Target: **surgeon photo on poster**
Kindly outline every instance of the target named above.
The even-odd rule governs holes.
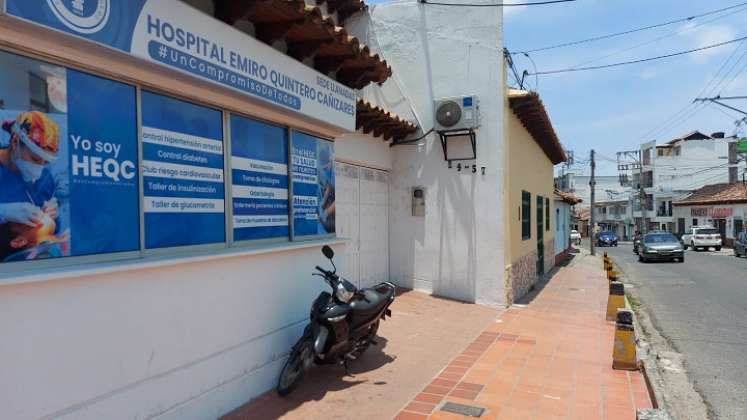
[[[5,262],[57,257],[69,255],[69,222],[68,165],[65,139],[67,138],[67,103],[65,87],[66,69],[3,53],[0,57],[0,125],[0,261]]]

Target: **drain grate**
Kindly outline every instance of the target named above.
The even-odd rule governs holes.
[[[441,408],[441,411],[444,411],[467,416],[472,417],[481,417],[486,410],[485,408],[476,406],[472,406],[450,402],[446,402]]]

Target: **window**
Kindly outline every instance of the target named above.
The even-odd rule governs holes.
[[[17,175],[5,177],[4,173],[17,171],[0,163],[0,177],[5,180],[0,192],[0,205],[28,201],[45,212],[44,224],[32,229],[23,224],[0,221],[0,271],[25,271],[28,264],[3,264],[7,262],[89,256],[72,262],[76,264],[137,257],[147,250],[184,251],[183,247],[217,248],[261,241],[285,241],[335,236],[335,191],[334,142],[147,90],[137,91],[137,87],[0,51],[0,117],[3,139],[25,141],[31,129],[43,133],[48,144],[59,146],[40,149],[46,164],[29,191]],[[231,152],[226,157],[224,146]]]
[[[526,191],[522,191],[521,224],[522,222],[522,240],[526,240],[531,238],[531,194]]]
[[[697,226],[698,224],[698,220],[699,219],[695,218],[693,219],[692,220],[692,226]]]
[[[548,231],[550,230],[550,208],[549,199],[545,197],[545,230]]]
[[[28,136],[33,131],[35,140],[42,136],[48,146],[35,154],[46,161],[40,174],[27,175],[35,182],[27,186],[17,170],[0,164],[0,177],[4,178],[0,193],[0,205],[22,202],[32,204],[44,213],[42,224],[32,227],[20,223],[0,222],[0,259],[1,263],[137,251],[140,247],[136,95],[136,87],[0,51],[0,91],[5,107],[0,113],[0,120],[10,122],[3,125],[3,136],[18,139],[10,148],[18,147],[24,140],[38,144]],[[15,176],[2,176],[12,172]]]
[[[334,160],[334,143],[323,139],[317,138],[307,134],[293,131],[292,138],[293,213],[293,230],[294,238],[335,235],[335,183]]]
[[[205,107],[143,90],[141,99],[142,109],[142,122],[145,240],[145,247],[149,249],[221,243],[225,242],[224,167],[223,152],[223,124],[221,111]]]
[[[50,112],[47,88],[47,83],[45,78],[29,71],[29,109],[32,110],[44,112]]]
[[[287,240],[289,236],[288,150],[286,129],[239,116],[230,115],[231,143],[231,172],[233,237],[234,241],[281,239]]]

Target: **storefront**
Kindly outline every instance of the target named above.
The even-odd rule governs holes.
[[[0,117],[4,120],[0,148],[3,188],[3,244],[0,268],[0,329],[4,335],[0,358],[7,361],[0,382],[0,417],[5,418],[151,418],[215,418],[273,387],[286,355],[308,321],[308,306],[325,285],[310,275],[315,265],[325,263],[318,250],[324,243],[334,247],[340,269],[361,287],[384,280],[450,298],[505,306],[505,206],[504,77],[500,52],[501,12],[464,11],[474,26],[467,29],[444,8],[430,8],[416,1],[379,5],[377,12],[343,22],[366,5],[357,0],[324,3],[323,7],[307,7],[301,1],[155,0],[0,0]],[[479,96],[482,122],[476,129],[471,169],[447,162],[437,133],[427,134],[433,123],[433,99],[463,96]],[[379,29],[390,24],[426,35],[422,44],[409,34]],[[22,223],[39,219],[45,222],[29,232]],[[394,149],[392,143],[407,138],[420,139]],[[40,184],[27,195],[22,186],[26,181]],[[400,70],[396,83],[385,57]]]
[[[306,323],[308,305],[324,285],[307,275],[321,262],[319,246],[330,243],[349,266],[346,231],[338,226],[352,215],[383,214],[374,232],[361,235],[364,253],[380,260],[361,259],[361,285],[388,279],[388,171],[389,145],[372,135],[357,134],[358,87],[381,78],[364,67],[357,73],[331,74],[305,64],[204,13],[202,1],[151,0],[49,1],[8,0],[0,3],[5,14],[0,17],[0,179],[3,183],[0,204],[0,306],[4,307],[0,327],[5,337],[0,356],[6,364],[0,414],[9,418],[65,417],[110,418],[124,412],[177,417],[211,417],[199,408],[232,407],[272,386],[284,357]],[[346,176],[353,168],[358,172],[360,199],[352,205]],[[416,126],[403,122],[376,135],[402,137],[415,131]],[[340,149],[332,140],[358,136]]]
[[[698,190],[681,200],[674,202],[674,214],[679,232],[688,232],[692,226],[712,226],[720,231],[725,246],[732,246],[733,242],[737,235],[745,229],[745,220],[747,220],[747,185],[740,183],[718,184],[706,186]]]

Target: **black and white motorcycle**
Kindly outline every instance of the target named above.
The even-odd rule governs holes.
[[[344,364],[347,372],[347,362],[358,358],[372,344],[376,344],[375,339],[380,321],[391,315],[389,307],[395,299],[395,285],[389,282],[381,283],[371,288],[357,289],[353,284],[336,274],[337,270],[333,261],[334,251],[326,245],[321,249],[324,256],[329,259],[333,267],[333,271],[329,271],[317,266],[315,275],[322,277],[332,290],[332,294],[327,291],[320,293],[311,306],[309,323],[306,327],[302,336],[293,347],[280,375],[276,391],[281,395],[288,395],[300,381],[305,371],[314,364]]]

